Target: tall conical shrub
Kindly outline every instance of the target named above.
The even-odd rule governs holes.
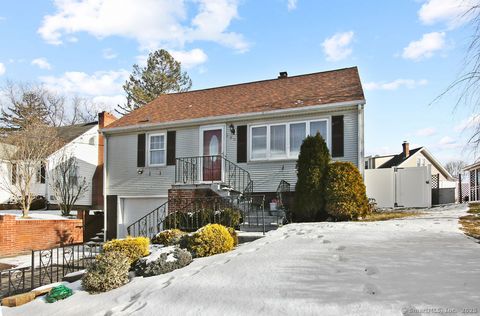
[[[330,159],[329,151],[325,141],[319,133],[314,136],[308,136],[301,145],[299,157],[297,163],[297,182],[295,190],[295,203],[292,212],[293,220],[297,222],[304,221],[311,221],[324,220],[326,217],[326,212],[324,211],[325,199],[324,195],[325,181],[325,176]]]

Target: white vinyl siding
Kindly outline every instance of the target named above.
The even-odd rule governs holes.
[[[175,166],[146,166],[143,173],[139,174],[136,167],[137,159],[137,134],[120,134],[108,136],[107,159],[107,194],[111,195],[128,196],[145,196],[168,195],[168,190],[175,181]],[[176,157],[190,157],[199,155],[199,127],[192,127],[188,128],[176,129]]]
[[[142,174],[138,174],[136,165],[137,153],[137,137],[135,133],[126,133],[108,136],[107,194],[135,196],[156,195],[167,195],[169,189],[175,180],[175,166],[147,166]],[[342,111],[326,111],[319,113],[296,115],[289,115],[265,117],[261,119],[232,122],[235,127],[243,125],[249,126],[247,130],[248,158],[250,158],[252,151],[251,135],[253,127],[264,127],[262,131],[264,135],[269,130],[268,126],[290,123],[286,130],[288,140],[286,144],[287,152],[294,153],[294,143],[290,139],[298,137],[293,134],[297,127],[299,133],[308,134],[311,128],[305,122],[314,122],[322,120],[328,120],[326,133],[330,134],[331,124],[329,118],[334,115],[344,115],[344,157],[334,158],[335,161],[348,161],[358,165],[358,112],[356,106]],[[247,163],[237,163],[237,133],[232,133],[228,127],[225,131],[225,153],[227,158],[249,172],[254,183],[254,191],[259,192],[275,192],[280,180],[285,180],[289,182],[294,190],[297,178],[296,171],[296,159],[298,152],[294,154],[296,158],[286,159],[281,158],[268,160],[264,159],[254,160],[249,159]],[[200,146],[199,142],[200,126],[190,126],[192,127],[171,128],[176,131],[176,157],[188,157],[198,155]],[[259,136],[259,142],[265,148],[270,145],[265,136]],[[302,141],[297,141],[299,150]],[[151,133],[161,133],[160,129]]]

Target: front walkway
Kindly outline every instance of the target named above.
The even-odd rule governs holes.
[[[104,294],[89,295],[81,290],[66,300],[52,304],[37,301],[15,309],[3,309],[4,315],[194,315],[202,314],[229,315],[419,315],[431,315],[435,311],[461,311],[465,307],[480,312],[480,244],[466,236],[458,230],[458,217],[465,213],[466,207],[458,206],[432,210],[423,216],[383,222],[362,222],[291,224],[269,233],[266,237],[241,246],[233,252],[197,260],[187,267],[162,276],[147,278],[137,278],[128,285]]]

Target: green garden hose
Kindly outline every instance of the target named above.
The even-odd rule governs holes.
[[[53,303],[59,300],[65,299],[66,298],[72,295],[73,293],[71,289],[63,285],[60,285],[53,288],[52,289],[46,297],[46,301],[50,303]]]

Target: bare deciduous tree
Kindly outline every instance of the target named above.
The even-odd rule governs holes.
[[[78,96],[74,96],[71,101],[73,112],[71,117],[70,124],[88,123],[96,121],[98,117],[98,113],[103,111],[102,106],[96,103],[89,99],[80,97]]]
[[[64,125],[68,120],[65,107],[66,100],[64,96],[53,93],[45,90],[45,106],[47,110],[48,114],[48,121],[50,125],[56,127]]]
[[[88,189],[87,179],[84,177],[79,179],[78,172],[78,163],[76,158],[68,153],[63,149],[62,152],[58,154],[56,161],[52,161],[52,163],[55,167],[51,172],[51,180],[49,183],[60,208],[63,216],[69,216],[72,208],[79,199],[84,196]]]
[[[445,168],[454,178],[458,179],[459,174],[462,174],[463,172],[464,167],[465,169],[466,164],[464,161],[460,160],[454,160],[445,164]]]
[[[476,152],[480,146],[480,124],[475,122],[480,105],[480,1],[477,0],[473,2],[463,0],[458,2],[458,6],[463,7],[463,14],[457,18],[459,21],[463,20],[470,21],[470,26],[473,27],[473,32],[466,54],[463,68],[456,80],[453,81],[441,95],[436,98],[433,102],[437,101],[447,94],[457,91],[459,92],[456,105],[456,108],[461,104],[471,107],[474,112],[474,131],[468,142],[472,145]]]
[[[28,125],[21,129],[8,131],[0,147],[3,154],[2,160],[10,166],[10,176],[0,178],[0,187],[11,194],[22,209],[23,217],[28,217],[31,204],[35,196],[34,187],[39,170],[44,163],[49,154],[60,148],[61,143],[54,128],[47,125],[43,122],[37,121],[31,121]]]
[[[55,127],[92,122],[97,119],[97,114],[103,111],[103,106],[94,102],[90,99],[77,96],[69,97],[50,91],[46,87],[36,84],[18,83],[8,82],[2,91],[5,96],[4,104],[0,104],[0,108],[4,108],[0,111],[0,127],[8,129],[18,129],[30,124],[30,120],[40,121],[48,125]]]

